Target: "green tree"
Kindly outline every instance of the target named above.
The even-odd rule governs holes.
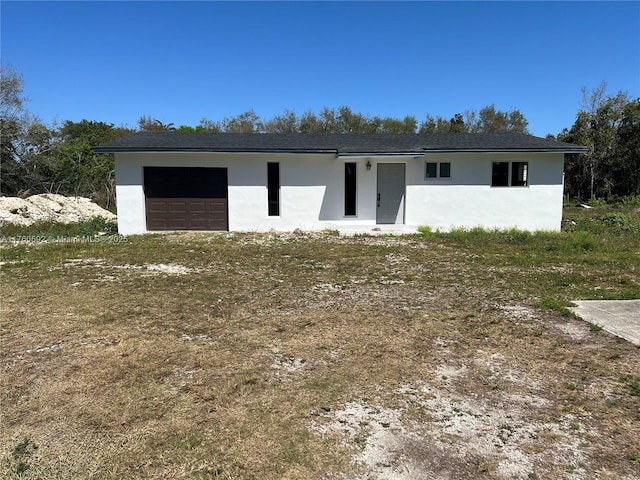
[[[19,135],[19,127],[16,122],[4,118],[0,118],[0,194],[5,195],[16,195],[23,186],[22,175],[22,167],[17,158],[16,144],[16,139]]]
[[[166,124],[157,119],[150,116],[142,115],[138,121],[138,127],[140,131],[145,131],[149,132],[158,131],[175,131],[176,129],[173,123]]]
[[[20,161],[21,151],[30,118],[24,107],[26,100],[24,93],[24,82],[22,76],[12,67],[5,65],[0,65],[0,193],[6,195],[15,195],[25,186],[22,180],[23,174],[23,167]]]
[[[199,125],[196,126],[195,129],[196,132],[205,133],[222,133],[223,129],[221,122],[214,121],[203,117],[200,121]]]
[[[450,133],[467,133],[468,131],[467,127],[464,120],[463,115],[458,113],[453,116],[449,121],[450,127]]]
[[[640,97],[629,102],[623,107],[620,121],[617,129],[616,142],[617,153],[616,157],[617,161],[614,167],[614,175],[618,182],[616,193],[620,195],[636,195],[640,194]]]
[[[522,113],[516,109],[512,109],[508,111],[501,111],[496,109],[494,104],[492,104],[481,108],[477,115],[472,111],[465,113],[468,118],[467,126],[470,133],[521,133],[528,134],[528,121]]]
[[[306,111],[300,118],[299,123],[299,129],[300,133],[324,133],[324,126],[322,122],[318,116],[314,112],[310,111]]]
[[[321,133],[339,133],[338,122],[337,118],[338,114],[335,109],[331,109],[325,106],[320,112],[318,116],[322,129]]]
[[[264,126],[262,121],[258,115],[252,109],[235,117],[225,118],[222,122],[222,128],[225,133],[264,133]]]
[[[50,128],[43,124],[37,117],[33,116],[25,109],[24,82],[22,77],[14,68],[7,66],[0,66],[0,170],[0,192],[5,195],[18,195],[30,193],[41,193],[46,190],[47,181],[43,178],[46,171],[41,165],[54,155],[58,142],[55,127]]]
[[[49,192],[77,196],[87,196],[103,206],[108,208],[115,202],[115,182],[114,159],[112,154],[98,154],[93,151],[93,147],[132,133],[134,130],[101,122],[83,120],[79,122],[66,121],[57,133],[57,140],[51,154],[37,162],[43,189]]]
[[[50,180],[47,176],[47,170],[46,165],[54,159],[60,144],[60,139],[56,127],[49,127],[34,119],[29,125],[24,134],[22,148],[20,155],[20,160],[23,188],[33,194],[47,192],[51,192],[51,184]]]
[[[432,133],[467,133],[467,128],[463,114],[458,113],[448,120],[444,117],[440,116],[435,117],[431,115],[427,115],[424,121],[421,123],[418,131],[423,134]]]
[[[368,129],[368,119],[363,115],[361,113],[353,112],[349,106],[340,106],[337,112],[336,119],[336,133],[366,133]]]
[[[264,128],[266,133],[300,133],[300,121],[294,111],[289,110],[285,110],[282,115],[277,115],[264,123]]]
[[[449,123],[444,118],[439,116],[435,117],[429,113],[421,123],[418,130],[419,134],[436,133],[445,133],[449,131]]]
[[[386,133],[409,134],[416,133],[418,126],[416,116],[406,115],[403,119],[399,119],[391,117],[386,117],[377,121],[377,116],[372,122],[372,126],[375,127],[374,133]]]
[[[621,139],[619,132],[626,107],[629,102],[628,94],[621,92],[611,97],[606,95],[606,83],[602,82],[599,86],[590,91],[583,87],[582,93],[583,97],[582,108],[578,111],[574,125],[569,129],[565,129],[558,136],[559,140],[582,145],[589,147],[589,153],[569,156],[565,165],[566,185],[567,193],[580,199],[587,198],[606,197],[613,194],[624,194],[625,190],[622,186],[625,182],[618,175],[627,161],[624,156],[625,146],[618,143]],[[630,122],[631,129],[626,132],[633,131],[633,122]],[[633,139],[632,135],[624,138]]]

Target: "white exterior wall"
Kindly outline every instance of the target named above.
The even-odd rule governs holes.
[[[146,233],[145,199],[143,189],[143,166],[217,167],[228,168],[228,225],[230,231],[264,231],[275,230],[288,231],[296,229],[309,230],[334,228],[342,224],[354,225],[375,223],[375,206],[371,192],[367,198],[366,192],[375,187],[375,173],[365,171],[366,160],[358,159],[357,173],[358,213],[356,217],[344,217],[344,161],[331,154],[217,154],[195,153],[116,153],[116,190],[118,213],[118,229],[122,235]],[[280,162],[280,216],[273,217],[268,216],[266,179],[267,181],[267,162]]]
[[[164,153],[116,153],[116,188],[119,232],[124,235],[146,233],[145,199],[143,189],[143,166],[220,167],[228,169],[228,225],[230,231],[313,230],[342,227],[374,227],[376,223],[376,163],[406,163],[405,224],[414,226],[427,225],[433,228],[448,229],[454,226],[516,227],[529,230],[559,230],[561,221],[563,154],[430,154],[421,158],[337,158],[332,154],[284,154]],[[529,187],[490,187],[492,161],[529,161]],[[267,213],[267,162],[280,162],[280,217],[269,217]],[[344,217],[344,162],[357,162],[357,216]],[[425,166],[426,162],[451,162],[451,179],[425,179]],[[366,171],[367,161],[371,162],[372,170]]]
[[[448,231],[452,227],[518,228],[524,230],[559,230],[561,226],[563,195],[563,175],[564,155],[556,153],[477,153],[473,154],[429,154],[420,162],[408,170],[406,224],[426,225]],[[500,162],[528,162],[528,187],[491,187],[493,161]],[[425,179],[425,162],[451,162],[451,179]]]

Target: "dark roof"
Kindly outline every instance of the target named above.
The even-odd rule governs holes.
[[[547,152],[578,153],[587,152],[586,147],[522,134],[465,134],[461,133],[443,134],[264,134],[216,133],[144,132],[140,132],[94,147],[95,151],[101,153],[130,152],[275,152],[358,154],[384,154],[421,153],[438,151],[453,152],[457,151],[476,152]]]

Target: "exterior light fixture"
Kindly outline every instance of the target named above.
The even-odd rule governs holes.
[[[368,160],[366,164],[366,167],[367,171],[371,170],[372,165],[370,161]]]

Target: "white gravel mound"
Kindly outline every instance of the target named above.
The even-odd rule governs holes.
[[[116,215],[102,208],[87,198],[81,197],[67,197],[57,194],[41,194],[31,196],[24,199],[16,197],[0,197],[0,225],[7,224],[30,225],[39,221],[55,221],[65,223],[73,223],[88,220],[97,216],[110,220],[116,220]]]

